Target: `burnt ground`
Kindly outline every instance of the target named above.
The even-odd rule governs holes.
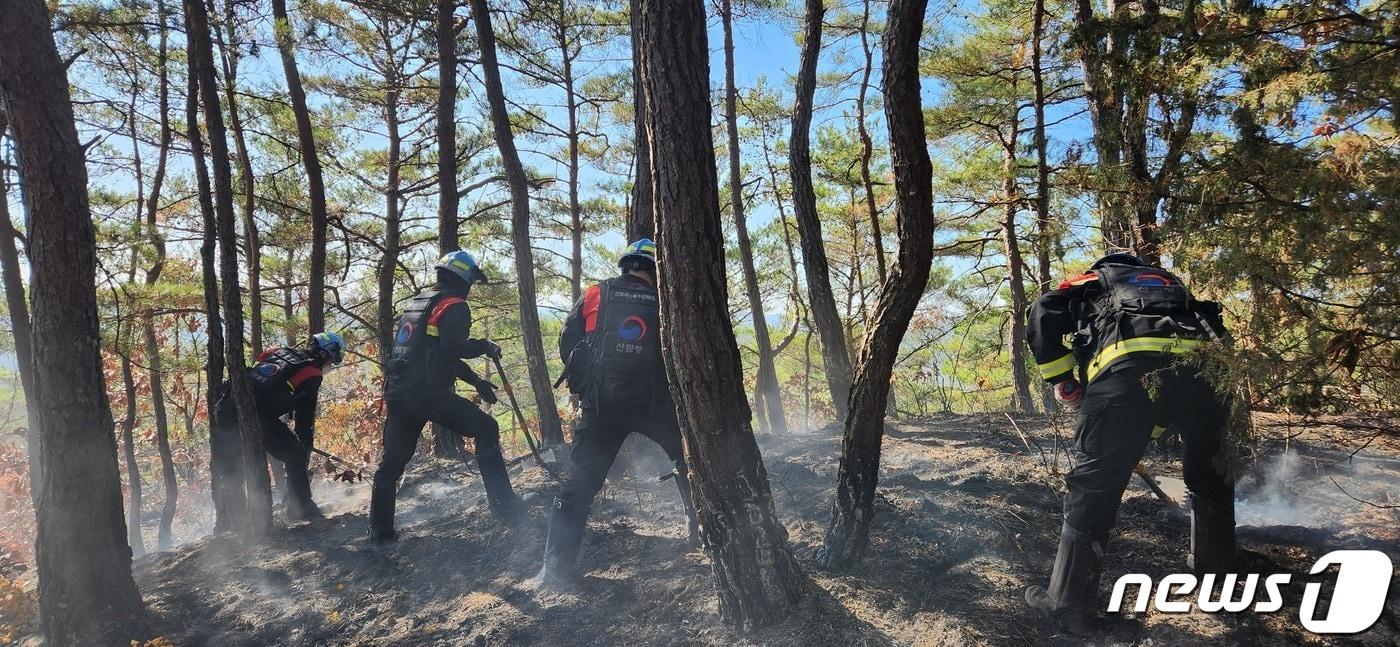
[[[136,562],[137,580],[165,636],[178,645],[235,644],[342,645],[470,644],[485,645],[1079,645],[1035,619],[1021,600],[1024,587],[1047,579],[1059,528],[1067,424],[1039,418],[1010,419],[998,414],[893,422],[888,431],[869,555],[856,572],[824,573],[810,560],[825,531],[839,450],[839,429],[762,440],[777,507],[814,586],[804,609],[779,626],[747,636],[720,625],[706,556],[684,546],[682,513],[672,485],[655,481],[656,468],[638,468],[639,478],[616,477],[594,507],[581,559],[588,573],[576,590],[560,593],[536,590],[528,580],[540,566],[545,510],[535,507],[530,522],[515,530],[498,527],[487,515],[478,478],[460,463],[417,459],[400,494],[400,543],[384,550],[364,542],[368,485],[316,485],[331,520],[280,530],[262,546],[245,547],[228,537],[209,537]],[[1302,587],[1312,562],[1328,550],[1375,547],[1400,562],[1400,513],[1353,500],[1393,506],[1400,493],[1400,440],[1384,434],[1347,460],[1372,434],[1326,421],[1290,426],[1281,418],[1260,416],[1265,437],[1240,488],[1241,545],[1258,571],[1295,573],[1282,611],[1271,614],[1145,613],[1137,645],[1400,644],[1400,587],[1392,587],[1382,619],[1365,634],[1327,638],[1307,633],[1298,620]],[[1182,508],[1158,502],[1135,478],[1122,504],[1117,535],[1109,546],[1100,598],[1105,604],[1113,581],[1125,572],[1145,572],[1156,578],[1184,570],[1188,528]],[[521,493],[552,494],[553,486],[539,469],[529,468],[514,477]],[[1153,448],[1146,463],[1155,475],[1180,475],[1169,451]]]

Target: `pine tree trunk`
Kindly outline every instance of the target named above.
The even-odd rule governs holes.
[[[582,244],[584,232],[580,201],[580,173],[579,150],[580,132],[578,120],[579,102],[573,68],[574,53],[568,40],[568,29],[561,24],[558,31],[558,43],[560,48],[562,80],[566,97],[568,152],[569,159],[568,180],[571,249],[570,262],[570,276],[571,302],[578,302],[582,297]]]
[[[18,236],[8,209],[7,173],[0,171],[0,277],[3,281],[6,303],[10,319],[17,368],[25,401],[27,425],[25,434],[31,502],[37,505],[42,473],[39,452],[38,427],[34,412],[32,331],[25,287],[16,240]],[[0,104],[0,137],[4,136],[9,124],[5,109]]]
[[[630,242],[643,238],[656,239],[654,203],[654,192],[652,186],[652,162],[651,147],[645,117],[647,110],[645,95],[641,87],[641,79],[638,0],[629,0],[630,35],[632,48],[633,76],[634,140],[635,156],[633,185],[626,225],[626,239]]]
[[[237,247],[230,159],[214,66],[207,12],[202,0],[184,0],[187,36],[193,55],[191,66],[197,76],[213,167],[213,184],[214,212],[220,253],[219,258],[225,337],[224,353],[233,397],[238,412],[246,499],[246,517],[237,529],[249,540],[262,539],[272,527],[272,503],[267,461],[258,424],[257,409],[246,374],[242,307],[239,286]]]
[[[1122,167],[1124,142],[1123,133],[1123,92],[1121,75],[1116,72],[1121,66],[1122,49],[1125,45],[1121,31],[1116,27],[1105,27],[1095,15],[1092,0],[1076,0],[1074,17],[1077,49],[1083,69],[1085,92],[1094,133],[1093,139],[1099,171],[1111,186],[1098,194],[1101,229],[1105,248],[1130,246],[1132,239],[1132,226],[1122,194],[1115,189],[1124,175]],[[1118,1],[1108,0],[1109,14],[1116,14]]]
[[[436,0],[436,37],[437,45],[439,94],[437,99],[436,134],[438,153],[437,165],[439,192],[438,215],[438,238],[440,254],[460,249],[458,213],[459,198],[457,190],[456,122],[457,78],[456,33],[454,26],[454,10],[457,4],[454,0]]]
[[[873,155],[873,141],[866,127],[866,98],[873,66],[873,53],[868,41],[870,4],[871,0],[863,0],[860,28],[860,39],[864,62],[856,105],[856,121],[858,136],[861,143],[860,166],[861,180],[864,191],[865,203],[872,230],[878,275],[882,284],[887,279],[887,273],[883,237],[871,174],[871,162]]]
[[[895,212],[899,244],[895,265],[883,286],[865,335],[851,394],[850,416],[846,419],[832,520],[817,560],[829,569],[844,570],[855,566],[865,554],[873,513],[884,427],[885,410],[892,370],[898,357],[900,343],[926,287],[930,273],[934,227],[931,181],[932,169],[926,146],[918,70],[919,46],[927,0],[891,0],[883,42],[883,79],[896,191]]]
[[[737,117],[737,92],[734,69],[734,48],[732,32],[732,0],[722,0],[721,10],[724,39],[726,85],[725,90],[725,118],[727,126],[729,157],[730,202],[736,228],[742,269],[758,351],[758,368],[756,378],[756,399],[759,405],[764,407],[768,424],[774,433],[785,434],[787,430],[775,365],[773,350],[762,297],[757,277],[752,246],[747,226],[742,191],[743,185]]]
[[[178,485],[169,438],[169,423],[164,390],[164,366],[156,333],[154,309],[149,307],[142,313],[142,330],[148,377],[156,428],[157,447],[161,463],[164,499],[158,534],[158,548],[162,550],[169,548],[172,540],[172,526],[178,503]],[[164,6],[162,1],[158,6],[158,16],[161,23],[158,51],[158,67],[160,138],[156,168],[145,208],[145,221],[146,235],[154,251],[154,258],[145,278],[147,286],[155,286],[159,281],[166,262],[167,252],[165,240],[158,228],[157,219],[167,167],[167,162],[172,135],[169,123],[169,93],[167,69],[168,45]]]
[[[1052,243],[1050,229],[1051,223],[1050,214],[1051,187],[1049,178],[1048,151],[1045,110],[1046,97],[1043,56],[1042,52],[1046,17],[1045,0],[1034,0],[1031,68],[1034,90],[1033,110],[1034,114],[1034,144],[1036,152],[1036,186],[1037,190],[1035,204],[1037,231],[1036,246],[1038,295],[1052,290],[1050,264]]]
[[[128,484],[128,503],[126,511],[127,527],[127,540],[132,552],[133,557],[142,557],[146,554],[141,527],[141,520],[143,504],[143,485],[135,450],[134,433],[137,416],[136,403],[137,391],[134,379],[132,363],[129,356],[129,348],[125,349],[121,348],[122,342],[118,342],[115,349],[120,358],[120,367],[126,406],[122,426],[122,449]],[[118,339],[124,339],[127,335],[119,331],[126,326],[118,321]]]
[[[789,147],[793,206],[798,229],[809,296],[808,302],[822,345],[822,359],[832,400],[838,419],[844,420],[848,412],[847,402],[852,380],[849,353],[830,283],[829,270],[812,181],[811,160],[809,140],[824,12],[824,0],[806,0],[805,34],[802,47]]]
[[[249,301],[249,332],[251,346],[255,353],[264,350],[263,309],[261,278],[261,241],[255,214],[256,201],[255,180],[239,107],[237,85],[240,59],[238,42],[234,33],[234,0],[225,3],[224,26],[214,23],[214,27],[219,34],[221,57],[225,81],[225,100],[229,118],[229,128],[234,140],[240,190],[240,218],[243,224]],[[225,37],[236,39],[231,43],[225,43]]]
[[[530,208],[527,178],[515,145],[497,61],[495,38],[489,10],[485,0],[469,0],[478,36],[482,72],[484,78],[496,141],[510,188],[512,212],[512,235],[518,284],[521,331],[527,357],[529,378],[536,401],[541,437],[546,444],[562,444],[564,440],[545,355],[539,318],[534,272],[534,259],[530,230]]]
[[[646,117],[654,151],[653,182],[658,217],[662,347],[680,416],[703,541],[711,557],[722,619],[746,631],[788,618],[801,599],[808,584],[787,544],[786,532],[775,513],[764,464],[754,439],[741,376],[742,364],[727,311],[728,296],[710,115],[708,51],[704,8],[700,0],[642,0],[638,2],[643,86],[648,104]]]
[[[400,181],[401,173],[400,165],[402,141],[399,120],[399,93],[392,79],[386,79],[386,87],[393,88],[386,92],[384,111],[388,140],[387,167],[387,181],[385,193],[385,219],[384,252],[376,269],[377,299],[377,325],[378,359],[381,369],[387,367],[389,355],[392,348],[396,322],[394,304],[394,277],[401,249]],[[435,439],[445,435],[457,435],[450,432],[439,434],[434,428]]]
[[[461,249],[459,240],[456,126],[457,74],[456,33],[454,18],[455,0],[436,0],[436,35],[439,64],[438,72],[439,94],[437,100],[436,133],[438,152],[437,166],[439,190],[438,219],[440,253]],[[435,422],[432,426],[433,454],[438,457],[457,458],[465,454],[465,441],[462,436]],[[392,203],[395,241],[394,263],[397,263],[399,240],[398,168],[390,171],[394,197],[390,199]],[[393,327],[392,286],[394,266],[381,267],[381,291],[387,282],[388,319],[385,325]],[[382,351],[386,359],[389,346],[384,346]],[[398,116],[394,114],[396,130]],[[391,337],[385,336],[385,340],[392,342]]]
[[[206,318],[206,410],[210,424],[210,453],[211,495],[215,508],[215,532],[226,532],[242,526],[246,511],[246,496],[240,454],[226,452],[222,446],[214,441],[213,426],[220,385],[224,378],[224,343],[217,269],[217,228],[203,136],[200,129],[198,105],[199,83],[193,67],[196,59],[193,43],[187,39],[187,62],[189,66],[186,111],[187,138],[190,145],[202,221],[202,235],[200,252],[202,281]]]
[[[306,98],[294,53],[295,40],[284,0],[272,0],[273,15],[276,21],[276,39],[297,126],[298,144],[307,176],[312,236],[310,255],[307,308],[309,335],[324,331],[325,303],[324,305],[328,216],[323,175]]]
[[[1003,214],[1002,229],[1004,249],[1007,259],[1011,300],[1008,316],[1010,323],[1010,332],[1007,343],[1013,376],[1012,409],[1022,413],[1030,413],[1034,411],[1026,354],[1026,311],[1028,304],[1024,281],[1025,268],[1018,238],[1016,222],[1020,197],[1017,190],[1016,179],[1018,168],[1016,153],[1019,136],[1019,116],[1013,112],[1009,136],[1003,147]]]
[[[13,129],[28,215],[32,297],[34,408],[39,427],[40,463],[45,466],[36,508],[37,534],[35,540],[40,619],[48,646],[126,644],[132,637],[146,634],[147,617],[131,573],[131,548],[127,542],[113,424],[103,379],[95,280],[97,269],[95,232],[89,207],[84,152],[76,131],[66,72],[56,48],[46,5],[39,0],[8,1],[0,28],[0,96]]]

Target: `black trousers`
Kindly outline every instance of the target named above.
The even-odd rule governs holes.
[[[383,435],[383,452],[374,479],[375,487],[397,483],[414,454],[424,426],[429,422],[437,423],[460,435],[474,438],[476,454],[500,453],[500,441],[499,426],[496,420],[469,401],[455,394],[448,394],[440,397],[408,400],[390,400],[386,401],[387,415]]]
[[[668,402],[654,402],[650,405],[642,403],[635,407],[585,408],[575,428],[575,439],[571,452],[568,475],[557,496],[564,504],[587,511],[597,493],[601,490],[607,475],[623,443],[630,433],[641,433],[658,444],[673,463],[681,476],[687,475],[680,430],[674,406]]]
[[[1115,522],[1122,496],[1156,426],[1165,426],[1181,434],[1184,445],[1183,477],[1191,496],[1194,510],[1234,529],[1234,487],[1221,468],[1223,434],[1230,407],[1194,368],[1183,366],[1156,369],[1120,364],[1088,385],[1078,416],[1073,455],[1075,464],[1066,478],[1069,490],[1064,506],[1065,522],[1075,530],[1101,541],[1106,539]],[[1151,395],[1142,380],[1150,371],[1158,386]]]
[[[309,468],[311,449],[314,445],[314,428],[298,433],[294,432],[280,416],[259,411],[258,422],[264,447],[269,456],[281,462],[287,479],[286,503],[294,513],[308,512],[315,507],[311,494]],[[217,403],[211,443],[216,444],[224,455],[237,456],[242,454],[237,411],[231,395],[225,394]],[[227,466],[219,467],[223,478],[243,482],[242,461],[238,459]]]

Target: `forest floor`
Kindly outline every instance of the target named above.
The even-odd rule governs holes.
[[[539,567],[544,535],[544,508],[534,508],[530,521],[514,531],[494,524],[484,508],[479,479],[460,462],[417,459],[405,479],[398,508],[402,540],[387,548],[370,547],[365,538],[368,484],[318,484],[317,494],[331,519],[277,531],[265,545],[248,548],[227,537],[205,538],[135,561],[138,584],[164,635],[176,645],[288,644],[293,645],[1014,645],[1077,644],[1036,619],[1021,599],[1025,586],[1046,581],[1058,535],[1069,423],[997,414],[897,421],[888,428],[869,555],[856,572],[835,575],[818,569],[810,558],[826,530],[840,444],[839,428],[761,440],[779,514],[814,586],[803,610],[777,627],[746,636],[720,624],[706,556],[685,546],[682,513],[673,485],[655,480],[666,468],[633,451],[636,477],[616,477],[595,505],[581,557],[587,575],[574,590],[540,591],[529,581]],[[1325,638],[1302,629],[1298,608],[1304,582],[1331,580],[1306,575],[1315,560],[1330,549],[1373,547],[1400,561],[1400,512],[1355,501],[1394,506],[1400,496],[1400,439],[1357,430],[1355,417],[1291,424],[1281,416],[1257,416],[1264,437],[1239,488],[1240,543],[1259,573],[1294,573],[1280,612],[1228,614],[1146,612],[1137,645],[1400,644],[1400,587],[1393,587],[1380,621],[1363,634]],[[1184,570],[1188,528],[1183,508],[1160,502],[1135,478],[1121,507],[1117,532],[1108,549],[1100,603],[1120,574],[1143,571],[1157,578]],[[540,469],[522,467],[515,477],[518,492],[551,495],[554,487]],[[1154,446],[1145,462],[1153,474],[1179,477],[1180,465]],[[1179,489],[1179,479],[1163,479],[1169,492]]]

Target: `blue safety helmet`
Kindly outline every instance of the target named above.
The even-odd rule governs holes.
[[[625,270],[638,269],[655,270],[657,246],[650,238],[642,238],[630,244],[618,262],[619,268]]]
[[[471,254],[460,250],[454,250],[445,254],[440,258],[435,267],[453,274],[460,278],[468,285],[478,282],[486,283],[488,279]]]
[[[338,364],[343,360],[346,345],[343,338],[339,334],[332,332],[322,332],[312,336],[310,345],[313,350],[319,350],[325,352],[329,357],[333,363]]]

